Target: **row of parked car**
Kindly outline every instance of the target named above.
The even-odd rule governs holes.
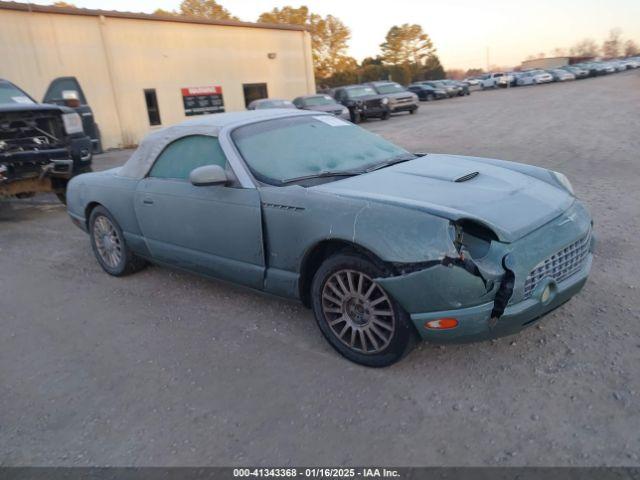
[[[378,81],[361,84],[338,87],[322,93],[297,97],[293,101],[278,99],[261,99],[252,101],[248,106],[249,110],[272,108],[297,108],[301,109],[328,112],[356,123],[369,118],[379,118],[386,121],[392,113],[407,112],[413,114],[419,109],[419,102],[470,95],[469,83],[452,80],[417,81],[407,87],[391,81]]]
[[[618,60],[606,61],[596,61],[579,63],[546,70],[540,69],[533,69],[521,71],[503,72],[493,72],[466,79],[465,82],[472,86],[477,86],[483,89],[514,86],[522,86],[567,81],[610,74],[640,67],[640,57],[633,57]]]

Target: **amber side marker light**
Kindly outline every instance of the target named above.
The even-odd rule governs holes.
[[[441,318],[436,320],[432,320],[425,323],[425,328],[429,329],[440,330],[452,329],[457,327],[459,323],[457,319],[453,318]]]

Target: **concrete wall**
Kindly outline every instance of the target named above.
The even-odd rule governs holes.
[[[181,91],[182,87],[222,86],[226,112],[245,108],[242,84],[247,83],[267,83],[269,97],[289,98],[315,92],[309,33],[305,31],[173,22],[139,19],[8,10],[0,9],[0,77],[12,81],[40,101],[52,79],[62,76],[74,76],[78,78],[102,132],[104,148],[117,147],[135,144],[154,127],[149,126],[143,89],[156,88],[163,127],[185,120]],[[268,53],[276,53],[276,59],[268,59]]]
[[[562,67],[568,65],[570,58],[568,57],[554,57],[552,58],[543,58],[523,61],[521,67],[523,70],[528,69],[549,69]]]

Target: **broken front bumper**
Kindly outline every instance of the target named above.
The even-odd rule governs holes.
[[[537,287],[533,295],[526,300],[507,306],[502,316],[497,319],[492,319],[491,314],[494,307],[493,301],[472,307],[435,312],[411,314],[411,319],[422,338],[435,343],[458,343],[490,339],[516,333],[533,324],[543,316],[563,304],[580,291],[586,283],[593,259],[590,253],[584,265],[581,270],[565,280],[553,285],[549,298],[545,298],[544,291],[549,282],[545,282]],[[426,328],[424,323],[441,318],[456,318],[459,322],[458,327],[450,330],[434,330]]]
[[[376,279],[379,284],[407,311],[421,336],[425,339],[444,342],[462,342],[496,337],[517,332],[568,300],[582,288],[589,274],[595,242],[590,214],[580,202],[576,202],[555,219],[513,243],[492,242],[488,251],[483,257],[472,262],[479,269],[475,272],[456,264],[437,263],[407,274]],[[447,329],[426,328],[425,323],[445,318],[457,320],[457,326]]]

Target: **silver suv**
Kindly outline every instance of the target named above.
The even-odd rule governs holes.
[[[379,94],[384,95],[389,99],[389,106],[391,113],[406,111],[409,111],[412,115],[419,107],[419,99],[417,95],[398,83],[387,81],[376,81],[365,84],[371,87]]]

